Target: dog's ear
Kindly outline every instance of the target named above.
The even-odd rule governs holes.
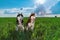
[[[23,14],[21,13],[22,18],[23,16]]]

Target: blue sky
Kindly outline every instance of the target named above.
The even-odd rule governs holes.
[[[0,0],[0,8],[16,8],[27,7],[32,7],[34,4],[32,0]]]
[[[46,13],[46,14],[50,14],[48,15],[53,14],[53,15],[56,14],[60,14],[60,10],[59,12],[60,8],[60,0],[48,0],[50,1],[46,0],[0,0],[0,17],[4,17],[2,16],[6,17],[5,16],[9,17],[10,16],[15,17],[16,16],[18,12],[22,12],[24,16],[28,16],[32,13],[30,12],[34,12],[39,15],[40,14],[41,16],[41,11]],[[19,9],[23,8],[23,10],[21,10]],[[43,10],[41,10],[41,9],[42,9]]]

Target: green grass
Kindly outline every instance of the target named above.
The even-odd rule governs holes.
[[[35,26],[33,31],[23,31],[25,32],[21,31],[16,31],[16,18],[0,18],[0,40],[60,40],[60,18],[56,18],[50,17],[52,18],[47,18],[43,17],[45,18],[41,17],[40,18],[36,18],[35,22]],[[28,18],[24,18],[24,26],[25,26]]]

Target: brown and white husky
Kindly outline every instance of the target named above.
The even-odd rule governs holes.
[[[35,18],[35,13],[32,13],[29,18],[26,25],[27,26],[26,30],[33,30],[34,28],[35,20],[36,16]]]

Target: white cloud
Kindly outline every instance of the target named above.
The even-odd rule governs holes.
[[[49,9],[46,9],[46,13],[49,14],[53,12]]]
[[[35,0],[35,4],[39,5],[40,4],[44,4],[46,0]]]
[[[4,12],[4,10],[0,10],[0,14],[3,14]]]
[[[30,15],[32,11],[33,13],[34,8],[28,7],[27,8],[23,8],[23,10],[20,10],[20,8],[16,8],[6,9],[0,9],[0,17],[17,17],[15,16],[19,13],[17,12],[21,13],[22,12],[24,16],[29,16],[29,13]],[[5,13],[6,12],[8,13]]]
[[[58,3],[60,0],[44,0],[45,1],[44,4],[42,4],[44,7],[46,12],[45,14],[51,14],[53,12],[50,10],[52,6],[53,6]],[[40,3],[35,3],[35,6],[34,5],[35,9],[38,8],[39,5],[41,5]],[[38,0],[35,0],[35,1],[38,1]],[[40,1],[40,0],[39,1]],[[41,13],[40,14],[41,14]]]
[[[19,8],[13,8],[9,9],[2,9],[10,13],[19,12]]]
[[[27,7],[28,8],[23,8],[23,10],[21,11],[20,8],[16,8],[6,9],[0,9],[0,17],[16,17],[18,13],[18,12],[22,11],[21,12],[23,13],[24,17],[29,17],[31,13],[32,12],[36,9],[35,8]],[[50,15],[51,14],[47,15],[43,15],[40,17],[54,17],[55,15],[54,14]],[[51,10],[47,9],[46,10],[47,13],[51,13]],[[6,14],[5,15],[5,11],[8,11],[6,12],[10,14]],[[58,17],[60,17],[60,15],[56,15]],[[15,14],[12,14],[13,13]]]
[[[55,4],[59,2],[58,0],[48,0],[50,1],[47,0],[44,5],[46,7],[44,8],[51,9],[51,7],[55,5]]]

